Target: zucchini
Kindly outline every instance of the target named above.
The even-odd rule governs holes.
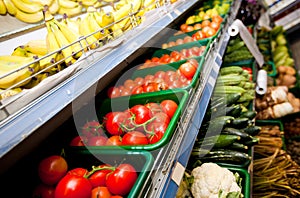
[[[194,147],[200,146],[203,147],[208,147],[213,148],[211,147],[218,148],[223,148],[228,146],[237,141],[241,139],[241,137],[236,135],[229,135],[222,134],[218,135],[202,138],[198,141],[195,142],[195,146]]]
[[[243,152],[248,151],[249,147],[248,149],[248,146],[238,142],[233,142],[232,144],[228,146],[229,149],[241,151]]]
[[[251,125],[247,127],[240,130],[252,136],[254,136],[258,134],[261,130],[261,127],[259,126]]]
[[[203,162],[211,162],[228,163],[237,164],[239,165],[244,164],[248,164],[251,160],[251,156],[243,152],[233,150],[225,149],[215,149],[209,150],[199,149],[197,150],[193,150],[192,152],[192,156],[194,159],[198,159]]]
[[[222,67],[220,70],[220,75],[223,75],[221,76],[231,74],[235,73],[240,74],[244,71],[243,70],[242,67],[238,66],[229,66],[227,67]]]
[[[240,116],[242,118],[247,118],[251,120],[255,118],[257,114],[257,112],[253,110],[249,110],[245,112],[242,112]]]
[[[250,120],[247,118],[243,118],[240,117],[236,118],[230,123],[232,127],[242,129],[240,128],[244,128],[248,126],[249,126]]]
[[[207,133],[211,133],[212,134],[220,132],[224,127],[229,125],[232,121],[235,118],[231,116],[220,116],[218,117],[217,117],[212,120],[211,119],[208,123],[204,123],[206,124],[205,128],[207,129]]]
[[[252,140],[252,136],[238,129],[230,127],[226,127],[222,130],[221,134],[234,135],[240,136],[242,141],[245,141]]]
[[[242,143],[245,145],[250,146],[248,147],[253,146],[259,143],[259,138],[258,137],[254,137],[250,136],[252,137],[251,140],[245,141]]]
[[[232,116],[231,114],[233,110],[234,111],[236,107],[232,105],[232,106],[227,107],[221,106],[218,108],[211,109],[211,112],[212,116],[216,117],[217,116],[229,115]]]
[[[246,92],[247,91],[243,88],[238,86],[233,86],[226,85],[222,86],[216,86],[214,90],[214,94],[219,95],[230,94],[234,93],[238,93],[242,94]]]
[[[211,101],[211,106],[212,108],[216,108],[219,104],[220,105],[230,106],[234,104],[238,101],[242,94],[240,93],[233,93],[229,94],[224,95],[226,96],[223,95],[219,97],[216,97],[218,98]]]
[[[234,104],[234,109],[231,111],[229,115],[235,117],[236,118],[240,116],[242,111],[242,106],[239,104],[235,105]]]

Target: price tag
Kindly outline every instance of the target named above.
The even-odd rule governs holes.
[[[264,59],[262,54],[259,50],[257,46],[255,41],[250,33],[246,27],[242,22],[241,20],[237,19],[236,19],[229,28],[228,33],[229,31],[229,35],[234,36],[235,36],[238,34],[239,34],[241,38],[245,43],[247,47],[254,57],[259,66],[262,67],[264,63]]]
[[[185,168],[181,163],[178,162],[177,161],[173,170],[172,175],[171,177],[174,182],[179,186],[181,181],[184,174]]]

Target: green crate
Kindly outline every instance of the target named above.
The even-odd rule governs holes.
[[[161,71],[174,71],[176,72],[180,66],[186,62],[188,61],[186,60],[182,60],[180,61],[168,64],[151,67],[143,69],[136,70],[132,75],[131,79],[134,79],[138,77],[144,77],[150,74],[150,75],[154,75],[156,72]],[[191,88],[195,88],[200,82],[199,80],[203,63],[204,63],[204,57],[202,56],[198,56],[200,57],[194,57],[193,59],[197,60],[197,61],[199,64],[195,74],[194,73],[194,77],[192,79],[190,84],[184,87],[172,89],[173,90],[190,90]],[[161,91],[158,92],[161,93],[165,91],[163,90]]]
[[[85,169],[91,170],[92,166],[96,166],[102,164],[119,165],[117,164],[126,163],[131,164],[136,170],[138,174],[138,177],[135,183],[130,192],[126,197],[129,198],[134,198],[138,196],[148,176],[153,165],[153,161],[154,161],[153,157],[150,152],[144,151],[139,151],[115,150],[102,150],[82,150],[79,152],[74,152],[71,150],[66,150],[66,158],[68,162],[69,169],[80,167],[87,168]]]
[[[276,77],[277,73],[277,70],[274,63],[271,61],[269,61],[264,64],[269,65],[270,65],[271,69],[271,71],[269,70],[265,70],[267,71],[267,75],[271,77]],[[264,68],[265,68],[265,66],[261,67]]]
[[[189,49],[193,47],[197,47],[206,46],[205,50],[201,56],[205,56],[210,48],[211,44],[211,39],[206,39],[202,40],[196,41],[186,43],[179,45],[164,49],[157,50],[153,53],[152,57],[157,57],[159,58],[165,54],[166,54],[170,55],[172,51],[176,51],[180,52],[180,50],[185,49]]]
[[[278,125],[281,132],[284,132],[284,127],[282,121],[277,119],[273,119],[275,120],[257,120],[255,121],[255,125],[259,126],[274,125]],[[284,133],[281,137],[283,142],[283,144],[282,149],[285,150],[286,150],[285,139]]]
[[[154,92],[121,97],[117,98],[103,100],[99,105],[98,112],[97,111],[98,117],[100,122],[102,122],[103,118],[107,113],[111,112],[120,111],[124,111],[129,108],[135,105],[140,104],[145,104],[149,102],[154,102],[158,103],[166,99],[170,99],[174,101],[179,105],[169,124],[161,140],[153,144],[143,145],[132,145],[110,146],[73,146],[72,149],[80,151],[81,150],[108,150],[112,149],[117,150],[123,149],[130,150],[155,150],[160,148],[167,144],[171,138],[177,126],[177,124],[183,112],[188,99],[188,92],[184,90],[166,90],[158,94]]]

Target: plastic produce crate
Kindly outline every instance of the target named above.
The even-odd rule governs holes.
[[[167,90],[158,94],[154,92],[129,96],[127,96],[111,99],[106,99],[102,101],[99,105],[98,112],[97,112],[100,123],[102,122],[103,118],[107,113],[111,112],[120,111],[124,111],[133,106],[139,104],[145,104],[149,102],[153,102],[158,103],[166,99],[170,99],[174,101],[179,105],[171,120],[162,138],[157,142],[152,144],[142,145],[132,145],[110,146],[71,146],[72,149],[80,151],[81,150],[112,150],[110,149],[119,150],[124,150],[122,149],[131,150],[149,150],[147,151],[158,149],[168,143],[172,136],[177,126],[177,124],[185,108],[188,98],[188,92],[184,90]],[[107,134],[108,138],[111,136]]]
[[[104,150],[91,150],[93,151],[86,150],[82,150],[78,152],[73,152],[73,150],[66,150],[66,157],[69,167],[69,171],[73,168],[81,167],[90,170],[92,169],[92,166],[97,166],[103,164],[109,164],[113,166],[115,165],[117,166],[122,163],[127,163],[132,165],[138,173],[138,177],[135,183],[130,192],[126,197],[129,198],[133,198],[138,197],[139,193],[147,178],[153,165],[153,161],[154,161],[153,157],[149,152],[145,151],[137,151],[131,152],[133,151],[119,150],[110,151]]]

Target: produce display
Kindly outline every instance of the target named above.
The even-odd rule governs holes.
[[[285,132],[286,137],[290,138],[300,136],[300,118],[297,116],[293,117],[295,118],[284,119],[284,126],[286,133]]]

